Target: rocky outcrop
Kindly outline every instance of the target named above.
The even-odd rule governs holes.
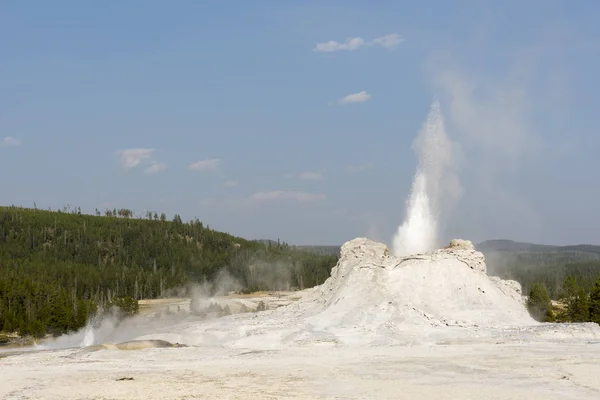
[[[459,239],[452,239],[450,244],[442,249],[433,252],[433,257],[442,255],[442,258],[446,256],[455,257],[473,270],[487,274],[487,269],[483,253],[476,251],[471,241]]]

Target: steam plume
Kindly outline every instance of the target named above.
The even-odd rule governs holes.
[[[443,117],[440,110],[439,101],[433,100],[426,122],[419,133],[413,144],[413,149],[418,155],[419,161],[412,185],[410,196],[406,203],[406,213],[404,222],[399,228],[393,240],[393,252],[399,256],[428,252],[437,247],[440,227],[440,215],[450,207],[461,192],[455,172],[455,162],[452,152],[452,145],[446,134]]]

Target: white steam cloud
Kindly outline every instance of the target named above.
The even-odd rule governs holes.
[[[426,122],[419,133],[413,144],[413,149],[418,155],[419,161],[412,185],[411,192],[406,204],[406,213],[404,222],[399,228],[393,240],[393,250],[396,255],[402,256],[427,252],[437,248],[442,214],[450,209],[458,199],[462,192],[456,171],[456,162],[453,150],[453,146],[446,133],[444,122],[438,101],[434,99]]]
[[[189,303],[176,311],[171,310],[169,306],[165,309],[157,309],[151,314],[140,314],[124,319],[119,316],[119,312],[115,309],[100,313],[89,320],[86,326],[78,331],[63,335],[55,339],[36,346],[32,349],[42,350],[68,348],[84,347],[106,343],[118,343],[137,339],[146,335],[158,333],[163,329],[185,321],[203,321],[214,316],[211,312],[211,305],[218,305],[224,300],[218,296],[225,296],[231,291],[241,290],[242,286],[226,269],[219,271],[213,281],[196,284],[189,284],[185,287],[168,290],[164,293],[165,297],[189,297]]]
[[[162,296],[176,301],[155,305],[135,316],[124,318],[116,308],[100,312],[88,320],[87,325],[81,329],[23,350],[42,350],[85,347],[102,344],[115,344],[133,340],[145,339],[149,336],[166,333],[171,334],[173,326],[183,323],[202,323],[234,313],[253,312],[257,311],[260,304],[250,299],[228,296],[243,289],[243,285],[225,269],[221,269],[212,280],[199,283],[191,283],[183,287],[166,290]],[[267,262],[250,259],[248,261],[251,273],[249,284],[260,288],[267,287],[279,290],[290,290],[290,283],[293,265],[282,262]],[[209,335],[194,337],[194,341],[205,344],[217,344],[222,339]],[[182,344],[183,337],[177,334],[168,340]]]

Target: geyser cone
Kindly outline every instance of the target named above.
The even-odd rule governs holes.
[[[386,245],[363,238],[357,238],[343,245],[339,262],[333,269],[330,277],[312,296],[302,300],[300,304],[313,302],[320,303],[320,309],[307,319],[315,330],[327,331],[349,338],[352,331],[369,332],[374,336],[363,340],[374,341],[378,340],[407,341],[414,337],[423,339],[430,335],[440,338],[446,335],[455,335],[458,329],[477,327],[499,328],[507,326],[529,326],[538,324],[530,316],[521,299],[521,286],[516,282],[487,277],[484,256],[475,250],[470,241],[454,240],[446,247],[429,253],[402,258],[388,255]],[[465,336],[471,331],[462,331]]]

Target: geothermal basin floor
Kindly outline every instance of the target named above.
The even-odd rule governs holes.
[[[327,347],[316,345],[268,351],[203,347],[152,349],[130,351],[108,350],[89,352],[84,349],[54,350],[21,354],[0,359],[0,398],[6,399],[300,399],[600,399],[600,343],[532,343],[372,347]]]
[[[200,319],[192,315],[132,318],[118,324],[106,319],[96,326],[43,345],[47,350],[0,356],[0,398],[7,399],[538,399],[600,399],[600,327],[596,324],[541,324],[531,318],[524,305],[519,283],[487,276],[484,257],[467,241],[453,240],[448,247],[429,253],[400,258],[390,255],[385,245],[358,237],[342,246],[340,259],[324,284],[293,295],[297,300],[281,299],[281,306],[263,312],[235,314],[220,318]],[[141,348],[140,343],[123,346],[137,350],[121,350],[113,344],[133,340],[145,340],[149,343],[180,343],[189,347]],[[92,347],[79,347],[88,342]]]

